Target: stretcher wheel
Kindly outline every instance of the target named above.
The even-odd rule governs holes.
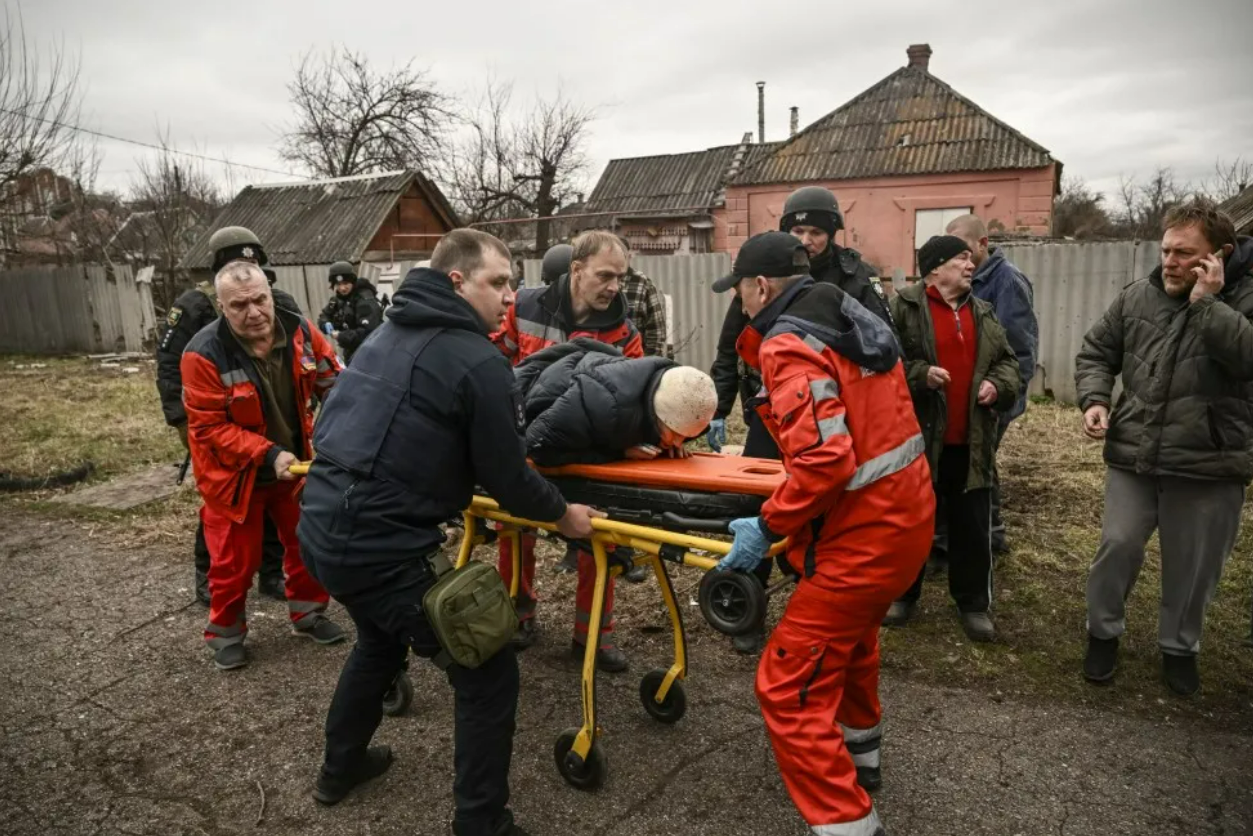
[[[767,600],[764,590],[754,576],[742,572],[711,570],[705,574],[700,584],[698,598],[702,614],[708,623],[720,632],[733,637],[755,632],[766,620]]]
[[[563,732],[557,739],[554,749],[555,760],[560,774],[574,788],[585,791],[595,791],[602,787],[607,777],[608,768],[607,759],[597,740],[593,740],[586,760],[580,758],[571,748],[580,732],[579,728],[571,728]]]
[[[406,713],[411,705],[414,694],[414,688],[406,672],[401,672],[396,678],[384,696],[382,706],[384,714],[388,716],[400,716]]]
[[[685,714],[687,705],[685,691],[682,681],[677,680],[672,683],[663,701],[659,704],[654,697],[668,674],[668,669],[656,669],[644,674],[640,684],[640,698],[645,710],[653,719],[665,724],[676,724]]]

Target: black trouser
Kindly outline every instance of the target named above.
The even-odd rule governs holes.
[[[1004,551],[1006,542],[1005,527],[1001,514],[1001,494],[999,476],[999,467],[996,461],[999,456],[999,448],[1009,424],[1009,420],[1002,412],[998,425],[994,448],[993,484],[991,491],[991,540],[994,551]]]
[[[780,459],[780,453],[774,439],[755,410],[749,410],[746,417],[747,429],[743,455],[747,457],[774,459]]]
[[[357,639],[341,673],[327,716],[324,776],[334,778],[349,774],[363,761],[369,743],[381,721],[383,697],[403,667],[409,648],[420,657],[433,658],[441,648],[421,608],[422,597],[434,581],[429,572],[417,563],[412,571],[369,591],[347,595],[335,594],[356,625]],[[453,664],[446,671],[455,693],[454,718],[454,832],[459,836],[487,836],[498,832],[513,819],[508,807],[509,791],[508,781],[519,689],[519,672],[514,651],[508,646],[483,665],[473,671]]]
[[[270,517],[266,515],[264,521],[264,528],[262,550],[262,561],[260,571],[261,579],[277,578],[281,581],[284,577],[283,570],[284,549],[278,535],[276,527]],[[198,522],[195,536],[194,553],[194,562],[196,573],[207,574],[210,564],[210,557],[204,535],[203,522]]]
[[[1005,551],[1005,528],[1001,513],[1001,495],[999,477],[999,470],[994,461],[993,480],[990,497],[991,507],[991,540],[994,551]],[[948,530],[942,505],[937,501],[936,532],[933,541],[933,554],[938,553],[943,556],[948,550]],[[994,449],[994,456],[999,456],[999,448],[1010,421],[1002,415],[998,425]]]
[[[749,410],[746,419],[747,431],[743,454],[747,457],[781,459],[777,444],[755,410]],[[761,560],[753,572],[764,588],[768,585],[773,566],[772,560]],[[781,552],[777,559],[781,571],[791,572]]]
[[[961,612],[988,612],[991,602],[992,578],[990,489],[965,490],[969,467],[969,446],[946,446],[941,454],[935,488],[937,496],[937,530],[942,519],[947,523],[949,568],[948,575],[950,593]],[[920,598],[926,570],[925,566],[911,587],[900,600],[915,602]]]

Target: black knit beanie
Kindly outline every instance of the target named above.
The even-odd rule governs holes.
[[[918,265],[920,276],[925,278],[934,270],[949,260],[966,251],[971,250],[969,244],[961,238],[952,235],[932,236],[920,249],[918,253]]]

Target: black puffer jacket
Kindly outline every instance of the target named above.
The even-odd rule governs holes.
[[[743,406],[762,388],[760,376],[740,361],[736,352],[736,342],[749,321],[737,297],[732,300],[725,316],[716,351],[716,358],[710,370],[718,395],[717,418],[725,418],[733,407],[738,393]],[[876,274],[873,267],[864,261],[856,250],[832,245],[810,262],[810,273],[816,282],[834,284],[889,325],[893,324],[887,300],[879,284],[871,280]]]
[[[639,444],[660,444],[652,402],[662,374],[677,365],[672,361],[661,357],[625,358],[617,348],[585,337],[557,345],[532,355],[515,369],[515,376],[524,404],[527,422],[526,437],[528,454],[541,467],[577,463],[600,463],[621,460],[626,450]]]

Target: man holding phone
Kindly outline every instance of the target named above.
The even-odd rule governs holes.
[[[1076,360],[1076,383],[1085,434],[1104,443],[1104,457],[1108,466],[1102,539],[1087,582],[1088,648],[1083,670],[1089,682],[1111,681],[1116,667],[1119,639],[1125,628],[1125,604],[1143,564],[1146,544],[1155,529],[1159,532],[1162,570],[1159,636],[1164,681],[1176,693],[1188,697],[1201,687],[1196,662],[1205,613],[1236,540],[1246,486],[1253,476],[1253,239],[1236,236],[1232,220],[1200,197],[1173,209],[1165,216],[1161,267],[1126,288],[1086,336]],[[1112,389],[1119,373],[1125,388],[1111,414]]]

